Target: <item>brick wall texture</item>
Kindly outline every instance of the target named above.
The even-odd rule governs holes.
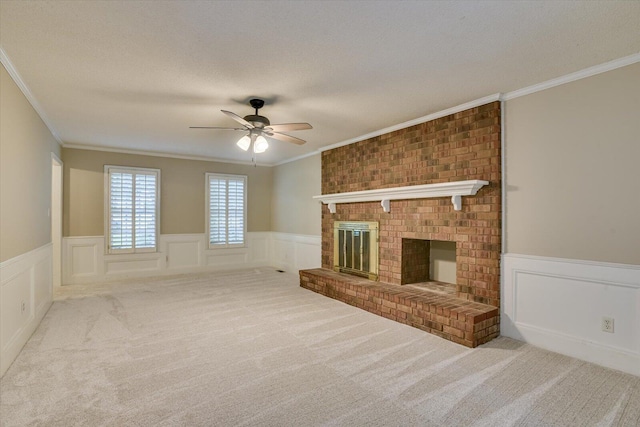
[[[482,187],[475,196],[462,197],[462,211],[455,211],[449,197],[396,201],[391,201],[391,213],[385,213],[379,202],[338,204],[336,214],[331,214],[325,206],[322,212],[322,268],[333,269],[333,221],[376,221],[380,223],[379,262],[379,281],[399,285],[407,282],[402,275],[402,239],[414,239],[455,241],[457,267],[456,282],[458,298],[499,307],[500,299],[501,203],[501,126],[500,101],[487,104],[322,153],[322,194],[329,194],[365,190],[476,179],[489,181],[489,185]]]

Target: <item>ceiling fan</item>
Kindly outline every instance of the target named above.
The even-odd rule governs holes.
[[[264,106],[264,100],[260,99],[252,99],[248,102],[255,110],[255,114],[245,116],[244,118],[230,111],[220,110],[225,114],[242,125],[240,128],[220,127],[203,127],[195,126],[189,127],[195,129],[208,129],[231,130],[247,132],[237,143],[240,148],[245,151],[252,147],[255,154],[265,152],[268,147],[267,137],[300,145],[304,144],[306,141],[280,132],[313,129],[309,123],[297,123],[271,124],[268,118],[258,114],[258,110]]]

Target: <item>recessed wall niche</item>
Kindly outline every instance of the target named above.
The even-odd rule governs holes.
[[[447,283],[455,285],[457,273],[456,268],[456,242],[407,238],[403,238],[402,241],[401,285],[421,283],[434,281]]]
[[[456,242],[432,240],[430,245],[429,260],[429,280],[443,282],[452,284],[456,284]]]

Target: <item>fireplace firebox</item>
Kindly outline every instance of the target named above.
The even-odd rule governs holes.
[[[379,226],[377,222],[344,221],[335,221],[334,226],[334,270],[340,272],[351,274],[374,280],[378,280],[378,234]]]

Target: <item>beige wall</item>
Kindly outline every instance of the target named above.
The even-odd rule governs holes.
[[[51,241],[51,221],[49,214],[51,199],[51,152],[60,155],[60,146],[3,66],[0,66],[0,261],[4,261],[42,246]]]
[[[321,154],[312,156],[274,167],[274,173],[273,178],[274,186],[272,204],[272,215],[271,230],[278,232],[320,236],[321,232],[321,203],[311,198],[321,194]]]
[[[633,264],[640,264],[640,63],[632,65],[508,101],[505,109],[506,135],[506,252],[521,254]]]
[[[156,168],[161,169],[161,191],[160,234],[205,233],[205,172],[211,172],[248,175],[248,206],[247,231],[269,231],[271,222],[272,168],[265,167],[149,156],[64,148],[62,153],[64,164],[64,236],[104,236],[104,165],[109,165]]]

